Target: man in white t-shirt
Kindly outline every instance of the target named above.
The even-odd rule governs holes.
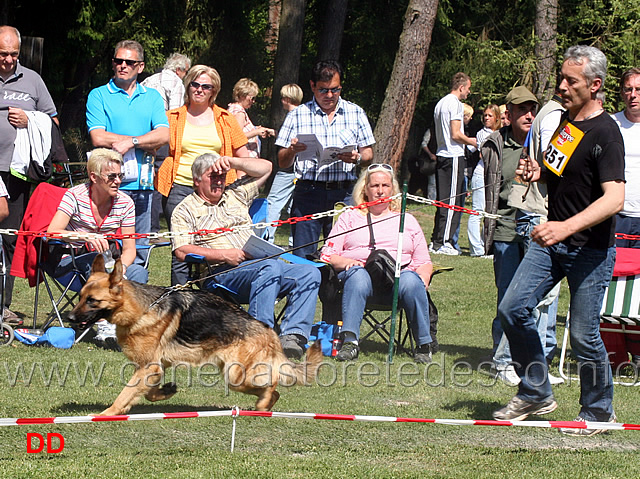
[[[625,110],[612,115],[619,127],[624,141],[625,153],[625,176],[626,182],[624,207],[616,217],[616,233],[621,233],[640,236],[640,68],[633,68],[623,73],[620,82],[620,93],[625,105]],[[616,238],[616,246],[640,248],[640,240]]]
[[[434,113],[434,122],[438,147],[437,149],[436,178],[437,199],[449,205],[463,206],[465,198],[464,181],[465,156],[464,149],[466,144],[477,148],[476,138],[467,137],[463,131],[463,107],[461,100],[466,99],[470,92],[471,80],[465,73],[459,72],[453,76],[450,93],[440,100],[436,106]],[[459,255],[460,250],[454,237],[460,221],[461,213],[447,208],[437,208],[431,242],[430,251],[438,254]]]

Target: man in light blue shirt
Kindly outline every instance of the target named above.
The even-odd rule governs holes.
[[[114,77],[106,84],[91,91],[88,98],[86,114],[88,130],[94,147],[103,147],[110,148],[122,154],[125,160],[123,171],[126,175],[121,187],[134,201],[136,208],[136,233],[149,233],[151,226],[151,200],[153,189],[153,165],[144,164],[143,159],[146,152],[154,156],[156,149],[169,142],[169,127],[161,95],[154,89],[145,87],[137,83],[137,77],[144,69],[144,54],[142,46],[137,41],[125,40],[116,45],[112,62]],[[146,259],[147,251],[136,257],[136,263],[142,264]],[[148,245],[148,238],[136,240],[139,245]]]

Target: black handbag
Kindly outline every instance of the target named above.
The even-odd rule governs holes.
[[[370,213],[367,213],[367,218],[370,234],[370,246],[371,252],[367,259],[364,267],[369,274],[371,278],[374,291],[385,292],[389,290],[394,285],[396,263],[394,258],[390,255],[388,251],[384,249],[375,249],[375,242]]]

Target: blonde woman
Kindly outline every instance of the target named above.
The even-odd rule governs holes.
[[[254,125],[248,115],[247,110],[252,107],[259,92],[258,85],[248,78],[242,78],[234,85],[233,92],[234,103],[228,104],[228,110],[236,119],[242,128],[248,140],[247,149],[248,147],[251,157],[259,157],[261,144],[259,139],[275,135],[275,130],[268,128]]]

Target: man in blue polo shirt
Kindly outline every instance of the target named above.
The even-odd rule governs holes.
[[[110,148],[123,155],[125,162],[123,169],[125,176],[121,187],[134,201],[136,209],[136,233],[149,233],[151,228],[151,203],[153,188],[153,165],[148,163],[147,153],[153,156],[158,148],[169,142],[169,129],[162,96],[154,89],[145,87],[137,83],[137,77],[144,69],[144,54],[142,46],[137,41],[125,40],[116,45],[112,62],[114,77],[106,84],[91,91],[88,97],[86,114],[88,130],[94,146]],[[136,263],[144,263],[147,252],[137,254]],[[138,244],[148,244],[148,238],[137,240]]]

